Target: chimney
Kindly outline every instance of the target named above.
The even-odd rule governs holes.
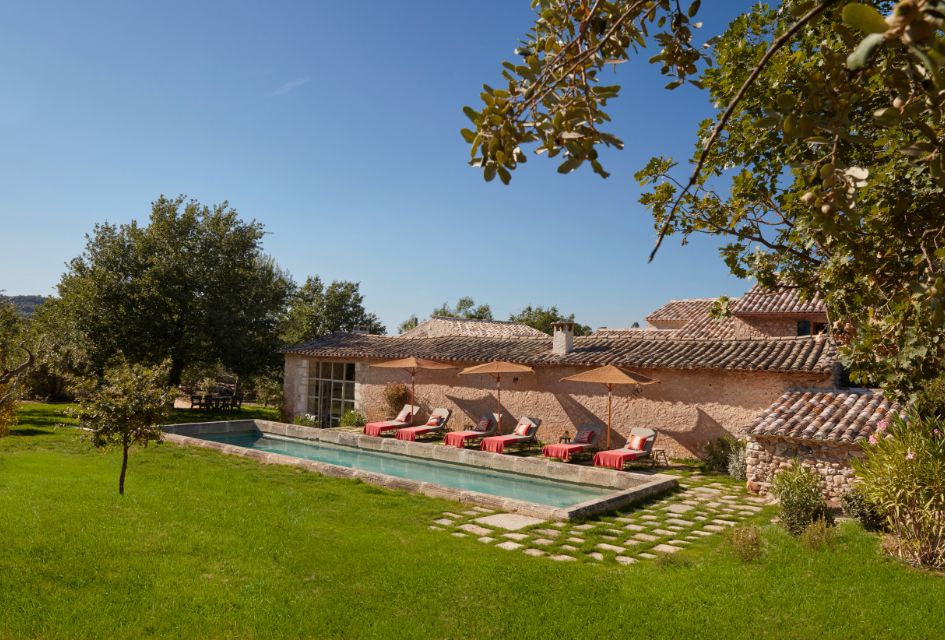
[[[553,342],[552,351],[554,355],[562,356],[568,354],[573,350],[574,333],[574,322],[557,322],[553,324]]]

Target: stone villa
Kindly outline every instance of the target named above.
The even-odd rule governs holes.
[[[455,364],[456,370],[422,371],[416,377],[417,401],[424,411],[445,406],[455,413],[450,426],[457,430],[495,409],[494,379],[487,376],[457,376],[462,367],[503,359],[533,367],[535,372],[503,380],[502,403],[506,430],[523,414],[542,419],[539,439],[550,443],[586,422],[607,423],[607,392],[602,385],[561,382],[562,378],[598,365],[611,364],[635,370],[661,382],[636,389],[615,389],[612,442],[619,447],[631,427],[644,426],[658,430],[657,446],[671,457],[694,457],[706,443],[724,435],[751,437],[749,474],[764,486],[770,474],[788,457],[802,451],[834,487],[838,446],[846,445],[846,456],[891,407],[877,392],[839,388],[840,370],[834,345],[827,334],[827,314],[820,300],[802,301],[792,289],[771,293],[757,287],[728,304],[732,315],[716,319],[709,314],[714,299],[673,300],[648,315],[646,328],[605,329],[577,338],[568,324],[557,325],[553,337],[521,324],[433,317],[398,337],[339,332],[285,350],[285,409],[289,415],[313,414],[326,426],[335,426],[345,410],[357,408],[371,420],[386,417],[382,392],[387,384],[410,382],[404,371],[371,367],[372,363],[411,356]],[[819,466],[816,452],[831,453],[827,467]],[[794,430],[780,428],[794,411]],[[792,403],[793,394],[801,394],[809,401]],[[803,426],[816,421],[818,429]]]

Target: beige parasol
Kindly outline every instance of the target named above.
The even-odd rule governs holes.
[[[485,374],[493,376],[496,380],[497,400],[497,412],[499,420],[497,427],[497,433],[501,434],[501,421],[502,417],[501,404],[501,376],[505,374],[528,373],[534,373],[534,370],[530,367],[509,362],[501,361],[495,361],[467,368],[459,372],[459,375]]]
[[[385,368],[397,368],[405,370],[411,375],[411,396],[410,405],[414,407],[415,391],[415,377],[420,370],[439,370],[456,368],[456,366],[431,360],[410,357],[371,364],[372,367]]]
[[[608,388],[608,415],[606,445],[609,450],[611,444],[612,394],[615,385],[647,385],[660,382],[639,373],[622,369],[612,365],[606,365],[601,367],[563,378],[562,381],[585,382],[603,384]]]

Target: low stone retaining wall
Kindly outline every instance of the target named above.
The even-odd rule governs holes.
[[[746,471],[748,480],[760,484],[762,493],[767,493],[771,481],[778,472],[791,466],[795,458],[803,465],[820,475],[825,498],[829,501],[837,502],[855,481],[851,460],[862,455],[860,446],[821,442],[788,440],[780,437],[771,438],[750,436],[747,446],[747,460]]]
[[[618,509],[676,487],[678,483],[674,477],[661,474],[643,474],[588,467],[539,458],[525,458],[433,444],[374,437],[331,429],[322,429],[262,420],[229,421],[170,425],[162,427],[167,441],[217,450],[254,459],[264,463],[292,465],[329,476],[354,478],[376,485],[548,519],[561,520],[577,519]],[[465,465],[566,482],[612,488],[613,493],[565,508],[559,508],[449,487],[252,449],[201,439],[202,434],[261,432],[267,434],[328,443],[418,458]]]

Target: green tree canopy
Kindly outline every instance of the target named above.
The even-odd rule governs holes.
[[[285,344],[299,344],[334,332],[359,330],[374,334],[384,334],[387,330],[375,314],[366,311],[359,283],[346,281],[334,281],[326,287],[320,276],[308,277],[306,281],[293,295],[283,325],[283,340]]]
[[[415,328],[419,323],[418,317],[414,314],[401,323],[398,328],[398,333],[402,334],[411,329]]]
[[[262,225],[254,221],[244,222],[226,202],[210,207],[182,197],[169,199],[162,196],[153,203],[149,223],[145,227],[134,221],[126,225],[99,224],[88,237],[85,252],[71,261],[58,286],[59,300],[42,305],[41,314],[53,303],[57,322],[80,334],[81,350],[90,370],[103,372],[108,362],[122,353],[131,363],[157,364],[169,358],[169,383],[178,385],[183,368],[195,363],[219,363],[241,376],[248,376],[277,360],[278,325],[291,285],[289,278],[261,251]]]
[[[448,303],[444,303],[441,307],[434,309],[431,316],[447,317],[480,320],[493,320],[493,316],[490,308],[488,304],[477,305],[471,297],[461,297],[457,302],[455,306],[451,307]]]
[[[16,401],[22,390],[22,381],[33,362],[33,355],[22,345],[25,340],[26,322],[11,301],[0,299],[0,436],[7,434],[10,425],[16,422]]]
[[[592,330],[589,326],[576,323],[574,314],[565,315],[559,312],[556,306],[546,308],[539,306],[533,307],[529,305],[517,313],[511,315],[509,320],[527,325],[550,335],[553,334],[553,324],[559,322],[570,322],[575,323],[574,334],[579,336],[591,334]]]
[[[666,0],[580,2],[535,0],[536,20],[519,50],[520,62],[505,63],[503,88],[484,87],[481,109],[465,108],[474,128],[462,132],[487,181],[497,175],[507,183],[529,144],[549,157],[560,156],[559,172],[568,173],[586,163],[606,177],[595,150],[601,144],[621,147],[622,143],[605,131],[608,101],[619,95],[619,85],[603,85],[604,69],[655,42],[660,50],[651,60],[673,78],[668,89],[688,81],[704,90],[719,112],[698,126],[696,150],[682,174],[672,158],[656,157],[636,177],[648,189],[640,201],[653,212],[658,246],[663,237],[675,234],[685,242],[695,232],[729,238],[721,256],[735,275],[756,277],[763,285],[796,287],[806,299],[819,294],[826,303],[841,354],[858,382],[876,381],[900,395],[910,395],[939,372],[945,359],[945,112],[945,44],[941,30],[945,5],[931,0],[874,1],[848,4],[831,0],[787,0],[774,7],[755,5],[709,41],[712,47],[698,50],[691,41],[700,1],[686,5]]]

